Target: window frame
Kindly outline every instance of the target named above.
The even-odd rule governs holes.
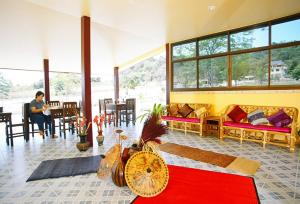
[[[297,41],[279,44],[272,45],[272,33],[271,26],[274,25],[287,22],[294,20],[300,19],[300,13],[292,15],[252,25],[220,32],[198,37],[186,40],[173,43],[172,42],[170,51],[171,59],[171,64],[170,83],[171,91],[177,92],[186,91],[224,91],[247,90],[283,90],[300,89],[300,85],[271,85],[271,49],[290,47],[295,46],[300,46],[300,41]],[[267,86],[237,86],[239,87],[232,86],[232,57],[233,55],[263,51],[268,50],[268,81]],[[199,59],[206,59],[218,57],[221,57],[226,55],[228,64],[227,87],[207,87],[203,88],[199,87]],[[230,44],[230,35],[236,33],[254,29],[261,28],[262,27],[268,27],[268,45],[254,48],[231,51]],[[197,88],[174,88],[173,83],[174,74],[173,67],[174,63],[179,62],[187,61],[191,61],[196,59],[197,65]],[[199,41],[221,36],[223,35],[227,35],[227,40],[228,52],[218,53],[211,55],[199,56]],[[196,45],[196,57],[179,59],[173,60],[173,47],[184,44],[190,43],[195,41]]]

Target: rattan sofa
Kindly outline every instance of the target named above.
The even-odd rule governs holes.
[[[188,104],[192,109],[196,110],[202,108],[200,107],[205,107],[206,111],[204,112],[198,117],[197,116],[195,112],[190,113],[186,118],[184,118],[178,115],[176,116],[177,117],[168,115],[162,116],[162,121],[167,121],[170,129],[173,130],[177,130],[184,131],[186,136],[187,131],[188,132],[198,133],[201,137],[202,136],[203,128],[203,124],[204,118],[208,116],[211,108],[211,104],[191,103],[170,103],[169,106],[173,105],[177,105],[179,109],[180,108],[186,104]]]
[[[222,115],[220,125],[220,138],[231,138],[240,140],[241,144],[244,140],[248,141],[252,141],[262,143],[264,148],[266,144],[271,144],[283,147],[287,147],[291,152],[295,152],[295,146],[297,127],[298,112],[297,108],[293,107],[264,106],[246,105],[239,105],[240,108],[248,114],[258,109],[262,110],[267,117],[277,112],[281,109],[288,115],[293,119],[292,123],[286,127],[276,127],[269,124],[263,125],[252,125],[248,122],[247,118],[243,119],[240,123],[233,122],[227,115],[237,104],[233,104],[228,106],[224,114]]]

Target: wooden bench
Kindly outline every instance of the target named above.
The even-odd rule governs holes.
[[[291,152],[295,152],[296,130],[298,116],[298,112],[297,108],[293,107],[264,106],[244,105],[237,105],[248,114],[258,109],[262,110],[266,117],[270,116],[277,112],[281,109],[288,115],[292,118],[293,122],[286,127],[276,127],[270,124],[254,125],[248,122],[247,118],[243,119],[240,123],[233,122],[227,115],[236,105],[233,104],[228,106],[224,114],[222,115],[220,125],[220,138],[231,138],[240,140],[241,144],[244,140],[248,141],[252,141],[262,143],[264,148],[266,144],[271,144],[283,147],[287,147]]]
[[[188,104],[192,109],[196,110],[202,108],[200,107],[205,107],[206,111],[199,116],[197,116],[195,112],[190,113],[186,118],[184,118],[178,115],[179,116],[167,116],[169,115],[162,116],[162,121],[167,121],[171,130],[177,130],[184,131],[186,136],[187,131],[188,132],[198,133],[201,137],[202,136],[203,128],[203,124],[204,118],[208,116],[211,106],[210,104],[190,103],[170,103],[169,106],[173,105],[177,105],[179,109],[180,108],[186,104]]]

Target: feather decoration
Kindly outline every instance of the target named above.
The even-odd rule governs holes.
[[[158,137],[162,136],[163,134],[167,134],[168,128],[167,126],[159,122],[159,118],[157,115],[153,114],[145,121],[141,136],[140,141],[141,146],[149,141],[153,141],[156,142],[160,144],[161,141],[160,140]]]

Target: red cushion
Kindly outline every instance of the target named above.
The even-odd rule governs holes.
[[[235,106],[234,109],[227,115],[235,122],[239,122],[243,119],[247,117],[247,113],[242,110],[239,106]]]
[[[165,120],[171,120],[176,121],[187,122],[196,123],[200,123],[200,119],[196,118],[184,118],[178,117],[166,116],[162,116],[162,119]]]
[[[243,128],[252,129],[260,130],[273,131],[280,132],[289,133],[291,132],[291,128],[285,127],[279,127],[264,125],[253,125],[250,123],[236,123],[232,121],[225,121],[223,124],[223,126],[227,126]]]

